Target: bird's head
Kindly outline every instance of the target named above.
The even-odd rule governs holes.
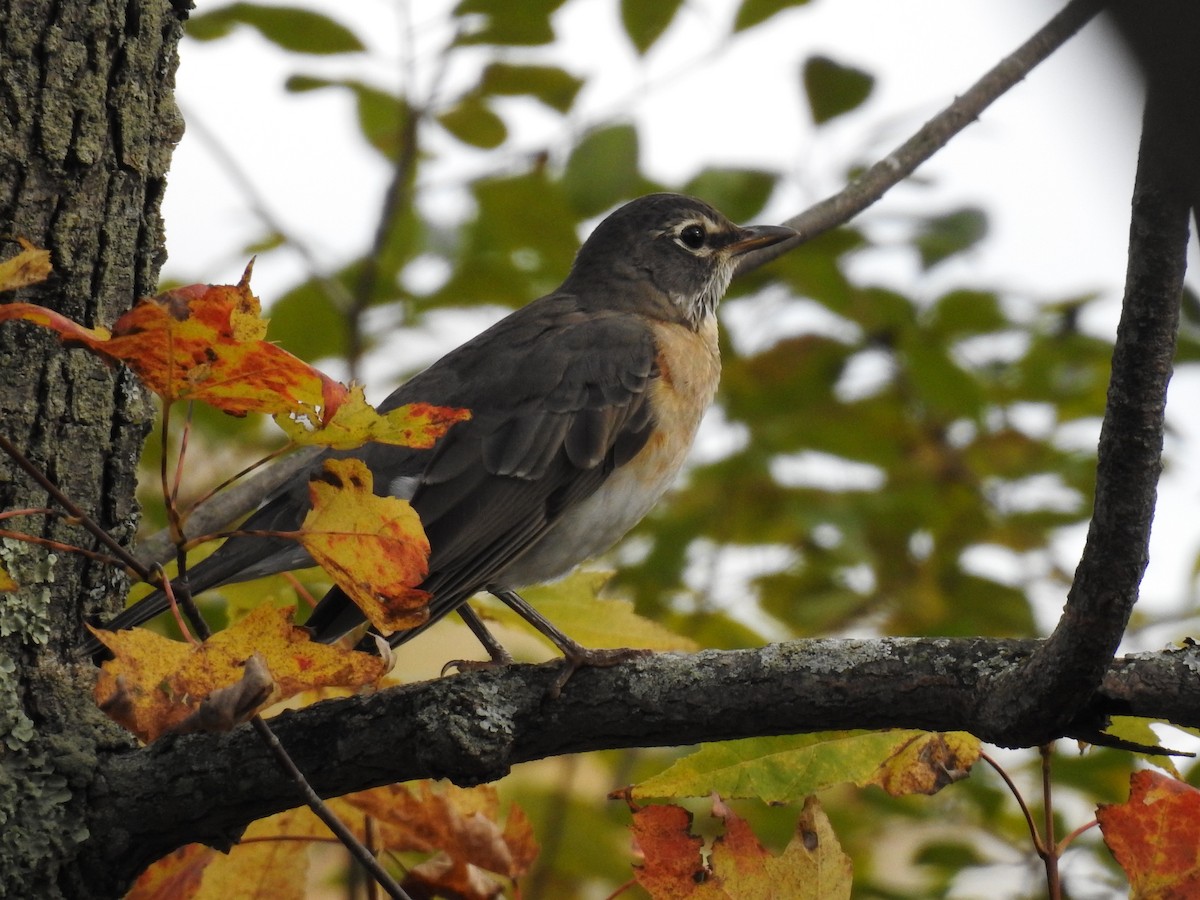
[[[630,308],[689,323],[696,330],[712,314],[727,288],[741,256],[751,251],[776,244],[797,234],[784,226],[738,226],[705,202],[681,194],[660,193],[644,196],[615,210],[597,226],[580,250],[563,289],[610,306]]]

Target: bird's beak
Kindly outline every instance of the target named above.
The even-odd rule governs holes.
[[[764,225],[766,226],[751,226],[740,229],[740,235],[737,240],[726,246],[725,251],[733,258],[739,257],[749,252],[771,246],[794,237],[798,237],[798,232],[791,228],[784,226]]]

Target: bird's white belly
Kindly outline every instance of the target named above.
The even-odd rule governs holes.
[[[595,493],[565,512],[539,543],[517,558],[497,580],[497,587],[513,588],[559,578],[584,560],[607,551],[649,512],[673,482],[687,456],[705,410],[711,404],[719,379],[720,367],[715,318],[698,333],[679,325],[659,325],[655,334],[660,347],[659,360],[660,377],[652,384],[650,397],[657,424],[645,446],[630,462],[615,471]]]

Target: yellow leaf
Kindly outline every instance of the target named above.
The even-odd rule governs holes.
[[[314,687],[337,685],[355,687],[374,682],[384,673],[385,662],[372,655],[311,642],[306,629],[291,624],[291,611],[262,608],[198,646],[171,640],[144,629],[110,632],[92,630],[116,657],[103,665],[95,690],[96,703],[112,718],[148,743],[164,733],[203,730],[226,730],[264,706]]]
[[[296,537],[377,628],[386,633],[418,625],[427,619],[429,594],[416,588],[426,577],[429,546],[416,513],[406,501],[374,495],[372,474],[363,462],[353,459],[327,460],[322,471],[310,480],[311,509]]]
[[[328,828],[305,807],[281,813],[255,822],[248,827],[239,844],[212,862],[205,871],[196,900],[286,900],[290,898],[301,900],[305,897],[309,850],[312,845],[311,840],[329,837]]]
[[[553,583],[531,587],[522,591],[522,596],[558,627],[586,647],[626,647],[665,651],[694,651],[699,648],[694,641],[675,633],[658,623],[637,614],[631,601],[618,598],[600,598],[600,592],[612,577],[612,572],[581,570]],[[481,601],[479,606],[486,616],[509,626],[518,626],[524,620],[499,602]]]
[[[293,443],[304,445],[314,444],[344,450],[356,448],[367,442],[382,443],[428,449],[454,424],[470,418],[470,411],[435,406],[423,403],[407,404],[382,415],[366,402],[362,385],[352,385],[348,396],[324,423],[314,429],[308,419],[276,414],[275,420]]]
[[[52,272],[49,251],[37,248],[28,241],[22,238],[15,239],[22,249],[16,256],[0,262],[0,292],[15,290],[44,281]]]
[[[771,803],[794,801],[837,784],[877,785],[894,794],[914,792],[930,793],[963,776],[978,757],[979,741],[966,733],[943,734],[909,730],[873,732],[835,732],[730,741],[708,744],[633,788],[634,798],[704,796],[714,792],[726,797],[755,798]]]

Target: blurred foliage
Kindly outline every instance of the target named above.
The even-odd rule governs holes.
[[[681,488],[638,529],[622,551],[615,592],[635,600],[638,612],[707,647],[734,647],[821,634],[1030,636],[1037,632],[1030,590],[1034,569],[1065,593],[1070,574],[1056,569],[1047,548],[1061,528],[1086,522],[1092,503],[1094,456],[1061,437],[1064,426],[1098,421],[1103,408],[1111,346],[1078,328],[1090,296],[1041,302],[975,286],[927,296],[852,278],[855,261],[899,248],[856,222],[819,237],[735,285],[726,304],[727,326],[719,410],[733,449],[691,467]],[[392,163],[406,157],[420,170],[450,137],[467,152],[507,148],[514,130],[512,97],[560,117],[567,145],[516,160],[512,156],[463,185],[470,212],[454,226],[428,221],[420,211],[418,174],[403,179],[411,189],[390,212],[371,297],[357,297],[366,256],[297,284],[273,304],[271,336],[310,360],[345,354],[352,305],[369,305],[418,330],[431,312],[477,305],[515,307],[557,286],[593,217],[638,194],[667,188],[700,195],[741,221],[766,209],[785,173],[713,164],[675,184],[657,183],[643,172],[638,127],[624,118],[581,124],[571,118],[586,77],[527,50],[553,42],[559,1],[461,0],[441,55],[476,76],[447,95],[423,96],[305,70],[301,56],[285,86],[291,91],[343,90],[354,96],[362,140]],[[975,866],[1033,867],[1028,831],[1017,805],[998,779],[977,767],[974,776],[931,798],[889,797],[875,789],[831,788],[822,800],[856,869],[856,897],[947,897],[961,873]],[[631,749],[523,767],[502,788],[532,816],[545,851],[524,896],[602,896],[629,878],[628,811],[604,793],[662,770],[678,753]],[[311,12],[239,2],[199,14],[188,25],[191,38],[211,41],[245,25],[291,53],[362,53],[363,43],[348,27]],[[935,269],[987,239],[988,215],[978,207],[912,213],[900,248],[917,272]],[[859,109],[875,85],[871,73],[816,56],[796,66],[817,125]],[[1061,787],[1091,802],[1120,799],[1132,763],[1127,754],[1097,750],[1058,765]],[[613,1],[614,10],[638,55],[647,54],[688,6]],[[802,0],[742,0],[725,39],[803,6]],[[191,437],[193,462],[231,441],[228,419],[198,412]],[[796,813],[737,803],[777,849],[788,841]],[[1180,360],[1200,359],[1200,302],[1188,297]],[[445,276],[410,288],[409,266],[434,261]],[[262,253],[288,249],[292,236],[266,232],[253,242]],[[1112,864],[1102,846],[1082,840],[1075,851]],[[1032,775],[1037,761],[1012,754],[1008,765]],[[731,589],[717,577],[729,567],[742,576]],[[795,313],[820,310],[807,325]]]

